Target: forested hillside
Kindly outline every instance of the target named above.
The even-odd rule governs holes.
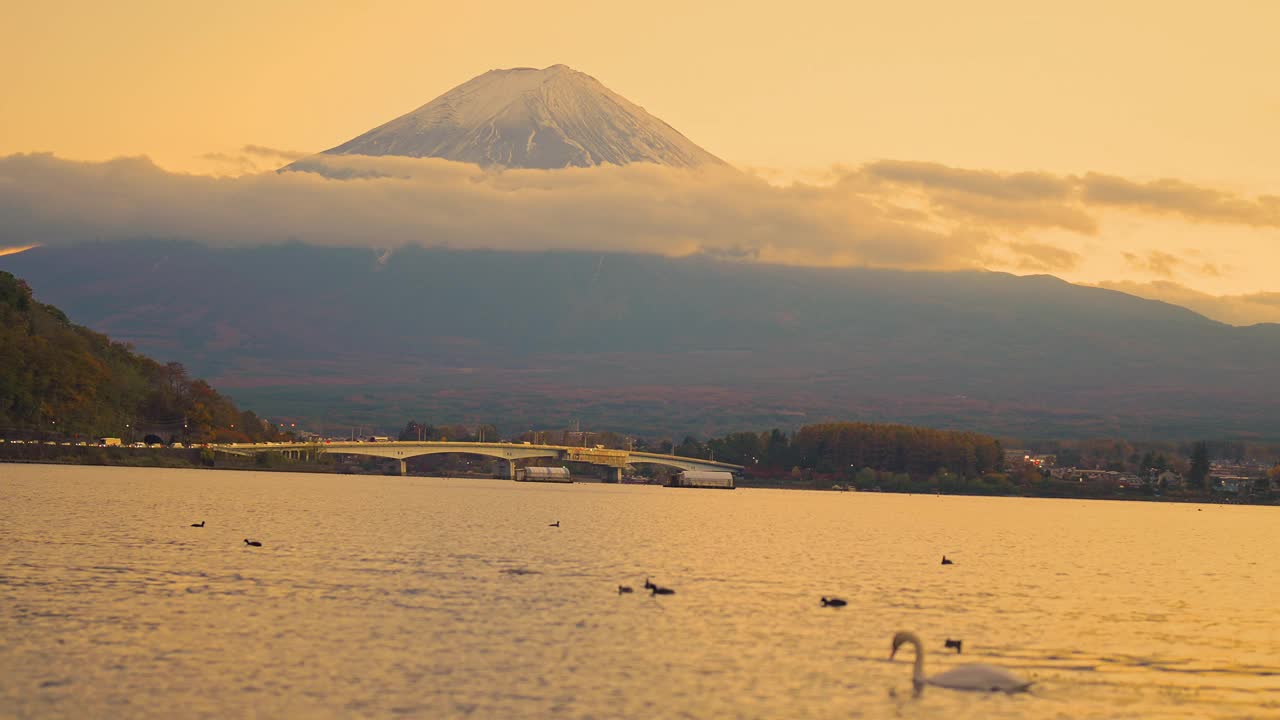
[[[81,437],[108,436],[141,438],[147,434],[188,442],[264,440],[276,433],[252,412],[242,411],[202,380],[190,378],[180,363],[161,364],[133,352],[129,346],[72,323],[60,309],[36,301],[28,284],[9,273],[0,271],[0,433],[9,437]]]

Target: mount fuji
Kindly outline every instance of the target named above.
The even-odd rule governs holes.
[[[455,88],[415,110],[322,153],[326,155],[433,157],[488,166],[547,169],[647,162],[676,167],[726,166],[725,162],[695,144],[667,124],[601,84],[597,79],[562,64],[541,69],[521,68],[491,70]],[[289,169],[310,169],[306,159],[295,164]]]

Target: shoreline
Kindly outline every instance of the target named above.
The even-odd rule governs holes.
[[[199,449],[195,451],[197,463],[172,454],[191,454],[191,449],[93,448],[66,448],[61,450],[119,450],[137,454],[132,457],[144,462],[88,462],[65,458],[18,458],[0,457],[0,464],[103,467],[149,468],[179,470],[282,472],[305,474],[343,475],[355,477],[402,477],[468,479],[504,479],[483,475],[428,474],[412,473],[403,476],[386,472],[354,472],[348,467],[328,469],[314,464],[276,464],[260,465],[253,463],[210,464],[199,462]],[[1275,497],[1244,500],[1207,494],[1198,496],[1185,495],[1161,496],[1134,494],[1093,495],[1089,494],[1072,495],[1041,493],[904,492],[893,490],[838,490],[820,487],[806,487],[792,483],[756,483],[748,481],[737,485],[738,489],[794,490],[846,494],[929,495],[953,497],[996,497],[1190,504],[1235,505],[1266,507],[1280,505],[1280,498]],[[658,485],[654,483],[599,483],[584,480],[574,484]]]

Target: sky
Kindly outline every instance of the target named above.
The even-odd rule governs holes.
[[[56,165],[83,180],[126,168],[138,187],[199,195],[189,176],[250,176],[302,155],[331,147],[406,112],[488,69],[564,63],[593,76],[740,169],[766,180],[777,191],[749,190],[788,218],[824,237],[801,249],[782,242],[737,249],[709,239],[707,247],[776,262],[987,268],[1040,273],[1152,295],[1189,292],[1266,313],[1280,294],[1280,141],[1279,43],[1280,3],[1258,2],[901,2],[698,3],[653,1],[638,5],[591,2],[226,2],[215,5],[130,1],[100,3],[51,1],[6,8],[5,91],[0,98],[0,157],[41,151],[82,166]],[[742,199],[737,181],[723,180],[724,201],[698,201],[719,211],[688,225],[654,220],[645,232],[666,234],[661,252],[683,252],[699,246],[697,228],[724,221],[722,204]],[[46,179],[46,196],[0,192],[0,211],[59,220],[58,181]],[[121,230],[140,210],[114,211],[103,203],[69,212],[81,225],[114,224]],[[253,180],[228,193],[249,204],[252,191],[298,203],[298,189]],[[9,162],[9,190],[50,167]],[[897,236],[883,228],[902,223],[905,248],[875,255]],[[48,240],[29,222],[27,237],[0,237],[11,246]],[[109,165],[114,158],[143,156],[155,167]],[[166,217],[163,231],[182,233],[185,220]]]

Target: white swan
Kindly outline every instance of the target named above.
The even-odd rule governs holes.
[[[1017,692],[1027,690],[1033,682],[1020,678],[1003,668],[991,665],[978,663],[964,664],[930,677],[926,677],[923,670],[924,654],[923,646],[920,640],[914,633],[904,631],[894,634],[890,659],[892,660],[899,647],[906,643],[913,644],[915,651],[915,658],[913,670],[913,684],[917,692],[929,685],[958,690]]]

